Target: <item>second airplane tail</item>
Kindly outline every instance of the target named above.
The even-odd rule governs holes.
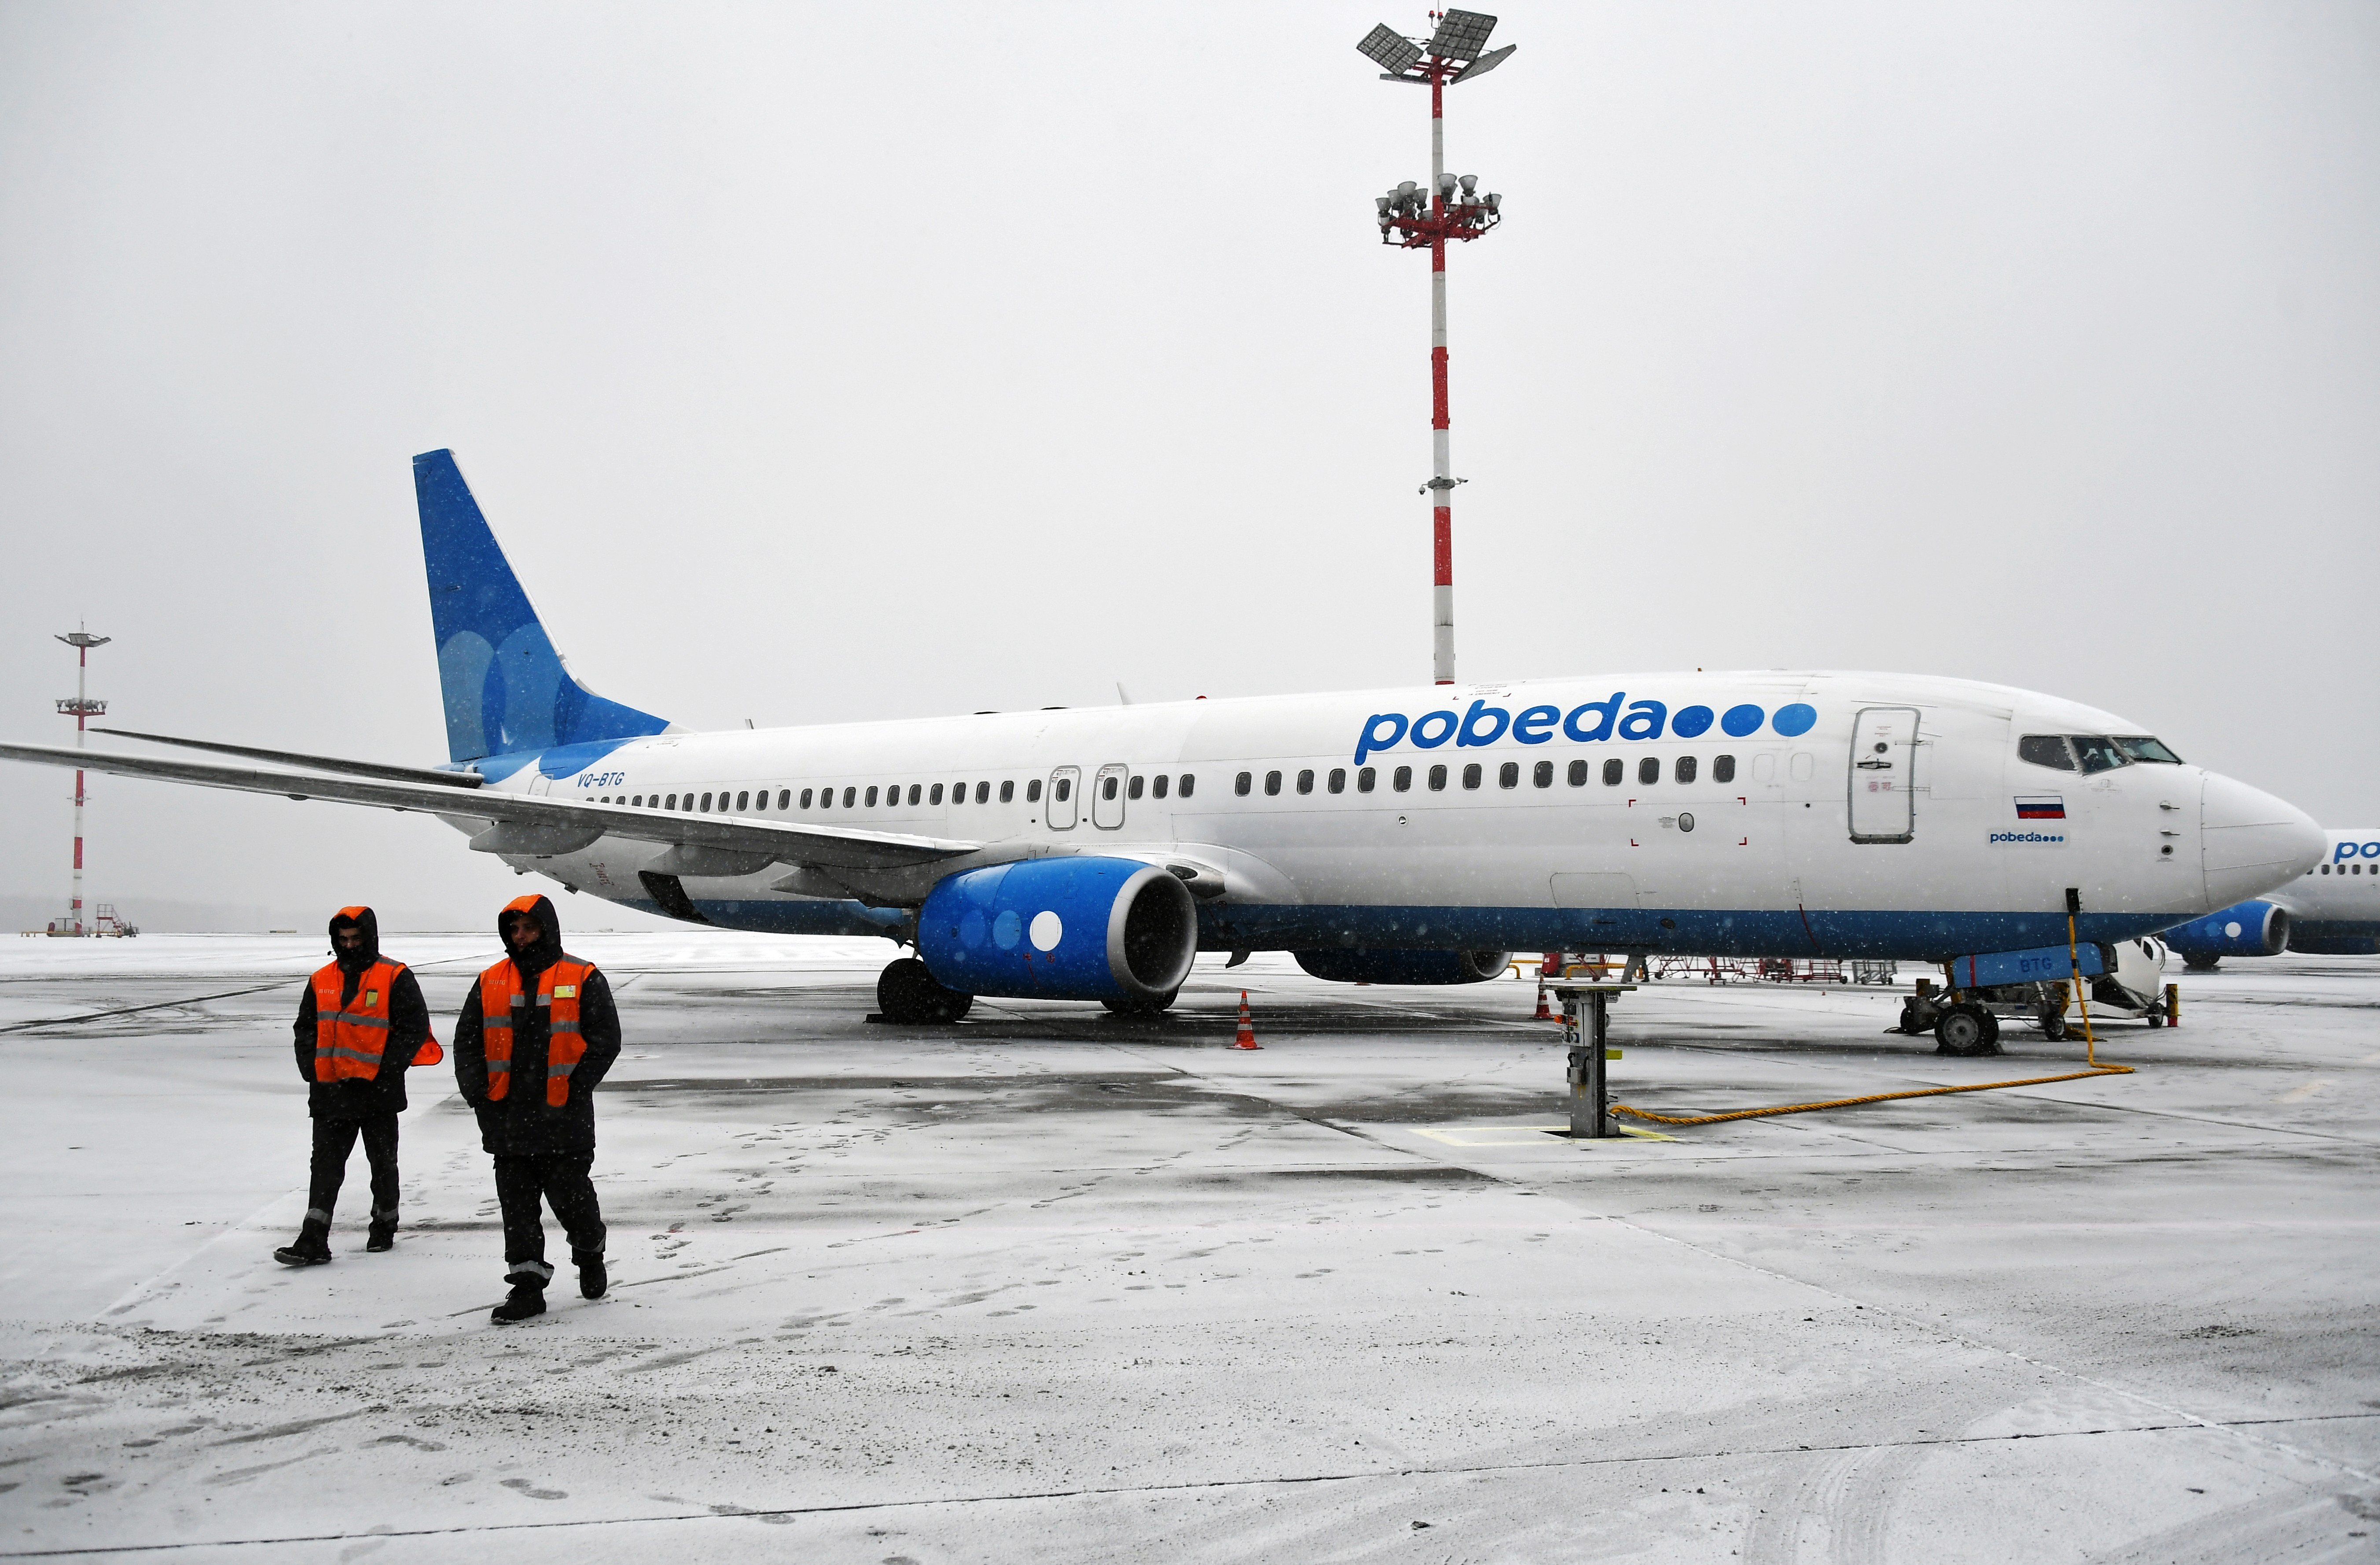
[[[551,642],[448,449],[416,456],[415,479],[450,754],[454,762],[662,733],[666,720],[596,695],[575,679]]]

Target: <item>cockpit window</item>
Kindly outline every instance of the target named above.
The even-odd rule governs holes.
[[[2079,760],[2082,771],[2088,774],[2117,768],[2131,764],[2131,757],[2119,748],[2115,740],[2102,736],[2070,736]]]
[[[2021,760],[2031,764],[2069,771],[2074,770],[2074,762],[2064,737],[2053,735],[2024,735],[2020,740],[2019,752]]]
[[[2182,764],[2181,759],[2157,740],[2149,736],[2113,736],[2113,741],[2120,751],[2137,763]]]

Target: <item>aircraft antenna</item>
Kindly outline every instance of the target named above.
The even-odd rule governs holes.
[[[1445,171],[1443,90],[1494,68],[1513,53],[1515,45],[1488,50],[1486,43],[1498,19],[1486,14],[1451,9],[1428,14],[1435,29],[1426,44],[1407,38],[1382,23],[1359,41],[1358,51],[1382,68],[1382,79],[1430,87],[1431,169],[1427,190],[1406,180],[1375,201],[1382,243],[1409,250],[1428,249],[1431,260],[1431,342],[1433,476],[1423,488],[1431,500],[1433,540],[1433,678],[1440,686],[1454,683],[1451,491],[1462,481],[1451,474],[1449,420],[1446,262],[1448,242],[1475,239],[1499,225],[1500,194],[1476,191],[1477,176],[1451,176]]]
[[[91,932],[85,927],[83,888],[84,857],[83,811],[86,801],[84,772],[79,765],[75,773],[73,833],[72,890],[68,916],[64,920],[52,920],[48,929],[49,935],[79,936]],[[110,642],[113,638],[91,635],[84,625],[75,632],[58,635],[55,638],[78,649],[78,684],[76,696],[55,702],[58,713],[77,717],[77,750],[85,749],[87,718],[106,713],[106,702],[87,696],[87,670],[89,651]]]

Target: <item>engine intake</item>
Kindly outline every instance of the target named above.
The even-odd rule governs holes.
[[[1181,879],[1161,868],[1123,859],[1082,857],[1023,862],[965,872],[938,882],[921,908],[917,923],[917,952],[938,983],[963,993],[998,996],[1095,1000],[1169,998],[1189,973],[1198,940],[1193,895]]]
[[[2267,901],[2251,899],[2164,932],[2160,936],[2170,949],[2187,958],[2258,957],[2279,955],[2289,946],[2290,916],[2287,910]]]
[[[1296,961],[1308,975],[1332,982],[1441,985],[1475,983],[1496,978],[1505,971],[1512,955],[1507,951],[1453,951],[1450,950],[1344,948],[1293,952]]]

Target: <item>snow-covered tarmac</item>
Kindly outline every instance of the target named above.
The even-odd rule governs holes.
[[[1432,990],[1326,987],[1265,958],[1227,976],[1206,958],[1179,1013],[1150,1023],[1069,1007],[984,1003],[956,1030],[863,1025],[885,948],[695,933],[571,937],[618,985],[628,1043],[599,1105],[614,1292],[589,1304],[559,1283],[543,1320],[492,1329],[502,1268],[487,1161],[443,1069],[419,1072],[404,1131],[406,1228],[393,1254],[362,1253],[363,1157],[351,1168],[331,1266],[290,1273],[269,1260],[302,1210],[308,1128],[287,1028],[318,936],[0,944],[0,1559],[113,1552],[225,1560],[981,1559],[2245,1560],[2370,1558],[2380,1522],[2380,1350],[2374,1334],[2380,963],[2288,958],[2185,979],[2182,1029],[2108,1028],[2103,1052],[2140,1073],[1580,1144],[1560,1139],[1562,1052],[1521,983]],[[1616,1009],[1617,1095],[1674,1113],[2046,1073],[2081,1050],[2011,1029],[2005,1060],[1954,1060],[1883,1032],[1898,1003],[1884,992],[1669,984]],[[421,974],[443,1036],[490,938],[391,936]],[[1240,984],[1255,1000],[1262,1052],[1227,1050]]]

